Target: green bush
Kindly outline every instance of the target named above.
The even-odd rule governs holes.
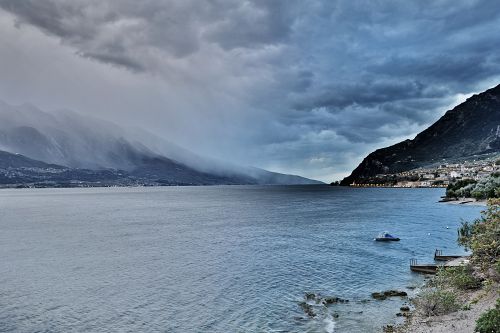
[[[444,290],[435,289],[424,292],[420,295],[413,302],[417,310],[418,311],[427,316],[434,316],[441,315],[456,311],[460,309],[460,306],[457,302],[456,296],[452,293]]]
[[[459,196],[456,192],[462,188],[466,187],[466,186],[475,184],[478,182],[472,179],[463,179],[465,180],[460,180],[453,183],[450,183],[447,187],[446,192],[446,196],[449,197],[457,197]]]
[[[498,190],[500,187],[500,178],[497,174],[493,174],[488,177],[479,181],[471,191],[470,194],[473,197],[477,199],[482,199],[493,198],[497,197]]]
[[[453,183],[449,184],[446,190],[446,196],[450,198],[467,197],[472,197],[479,200],[491,198],[496,198],[500,197],[500,173],[492,173],[491,175],[482,179],[478,182],[474,180],[470,179],[466,179],[457,181]]]
[[[467,221],[464,221],[458,230],[458,238],[457,240],[458,244],[464,246],[466,250],[470,249],[471,245],[472,238],[474,230],[474,226],[476,223],[476,221],[471,223]]]
[[[481,285],[481,280],[477,278],[473,275],[473,268],[469,265],[464,265],[466,266],[448,267],[445,269],[440,269],[437,273],[433,280],[435,285],[441,288],[449,287],[460,290],[478,289]]]
[[[486,211],[482,212],[482,217],[476,220],[472,223],[464,222],[458,232],[458,243],[472,250],[471,261],[486,270],[496,263],[500,257],[500,199],[492,199],[488,201],[488,207]]]
[[[476,322],[476,326],[475,331],[481,333],[500,333],[500,298],[497,302],[496,307],[484,313],[480,316]]]

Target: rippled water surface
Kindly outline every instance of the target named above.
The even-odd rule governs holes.
[[[443,189],[356,189],[321,186],[224,186],[220,187],[176,187],[154,188],[0,190],[0,332],[376,332],[384,324],[396,320],[395,315],[404,300],[369,301],[371,292],[388,289],[402,289],[420,283],[420,279],[409,272],[409,258],[431,261],[434,249],[438,247],[451,254],[462,251],[455,245],[456,229],[462,219],[478,218],[481,207],[441,204],[435,203],[443,193]],[[349,299],[349,303],[327,307],[313,305],[317,317],[309,319],[299,306],[306,292]],[[372,241],[375,234],[386,230],[400,237],[400,242],[383,244]]]

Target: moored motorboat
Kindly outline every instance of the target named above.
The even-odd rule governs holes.
[[[377,241],[400,241],[400,238],[395,237],[391,235],[387,232],[384,232],[380,234],[374,239]]]

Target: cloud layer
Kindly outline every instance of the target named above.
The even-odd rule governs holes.
[[[143,1],[53,0],[0,0],[0,42],[9,43],[10,49],[0,50],[1,97],[11,101],[25,99],[46,107],[60,106],[98,114],[118,122],[140,125],[198,152],[247,164],[329,180],[347,174],[368,151],[413,135],[437,119],[447,108],[469,94],[492,86],[500,77],[500,5],[490,1],[457,0],[423,1],[380,1],[210,0],[147,0]],[[66,89],[72,78],[81,82],[63,97],[53,94],[55,90]],[[44,83],[32,91],[26,91],[31,76]],[[49,63],[54,58],[66,66],[63,72],[58,64]],[[47,68],[46,71],[29,72],[26,68]]]

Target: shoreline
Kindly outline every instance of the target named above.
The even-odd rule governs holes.
[[[393,326],[389,325],[383,328],[383,332],[390,333],[474,333],[478,329],[482,332],[496,332],[500,327],[498,312],[500,304],[500,274],[498,258],[498,220],[499,214],[498,199],[487,202],[470,198],[463,198],[455,200],[444,200],[439,202],[454,204],[468,204],[484,206],[488,206],[487,210],[481,212],[481,220],[476,220],[472,226],[466,224],[459,228],[458,244],[469,248],[473,253],[467,258],[463,257],[448,261],[432,278],[419,288],[414,299],[410,300],[413,306],[411,311],[407,313],[405,323]]]
[[[486,311],[495,307],[498,296],[499,283],[481,288],[477,290],[463,292],[459,294],[460,301],[464,304],[463,308],[457,311],[444,315],[432,316],[428,317],[418,313],[414,308],[410,313],[405,323],[395,328],[393,332],[398,333],[474,333],[477,319]]]
[[[478,206],[482,206],[486,207],[487,205],[487,201],[485,200],[479,200],[472,198],[463,198],[465,199],[451,200],[439,201],[439,203],[442,203],[454,205],[459,205]]]

